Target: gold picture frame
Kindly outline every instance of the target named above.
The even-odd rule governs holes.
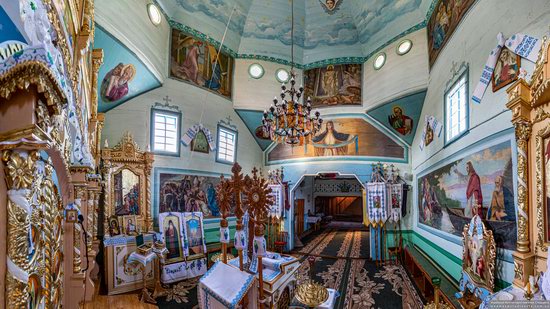
[[[153,161],[153,154],[150,152],[141,151],[139,147],[135,142],[132,135],[128,132],[126,132],[119,143],[112,148],[105,148],[101,151],[101,155],[103,162],[103,176],[106,181],[105,193],[104,222],[104,235],[109,235],[109,225],[108,218],[116,214],[117,203],[120,199],[117,195],[116,176],[123,171],[129,171],[137,178],[136,187],[137,194],[134,194],[136,201],[130,204],[137,204],[137,211],[132,211],[128,213],[120,213],[118,217],[128,215],[136,215],[137,231],[148,231],[153,230],[153,224],[151,210],[150,178]],[[125,226],[121,225],[125,229]]]

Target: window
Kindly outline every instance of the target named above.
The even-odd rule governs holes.
[[[373,63],[374,69],[377,70],[381,69],[384,64],[385,64],[386,60],[386,55],[385,53],[381,53],[377,55]]]
[[[151,141],[153,152],[160,154],[174,155],[179,156],[179,147],[181,119],[181,114],[179,113],[162,110],[152,109],[152,120]]]
[[[276,80],[281,83],[285,83],[289,81],[290,79],[290,73],[286,70],[282,68],[278,68],[276,72]]]
[[[217,147],[217,154],[216,161],[222,163],[226,163],[231,164],[236,161],[237,134],[237,132],[222,126],[218,126]]]
[[[398,44],[396,51],[398,55],[404,55],[408,53],[411,50],[412,46],[412,41],[408,39],[405,39]]]
[[[264,74],[264,69],[261,65],[257,63],[254,63],[250,65],[248,69],[249,74],[252,78],[257,79],[261,78]]]
[[[445,143],[447,144],[457,139],[465,133],[468,129],[468,119],[469,115],[468,104],[468,84],[467,71],[465,71],[453,85],[449,89],[445,94]]]

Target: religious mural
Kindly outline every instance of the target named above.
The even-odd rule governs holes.
[[[323,107],[343,105],[361,105],[361,83],[362,69],[361,64],[344,64],[342,65],[329,65],[325,67],[311,69],[304,71],[304,92],[305,98],[311,97],[313,107]]]
[[[230,56],[222,52],[218,53],[218,48],[205,42],[184,33],[177,29],[172,29],[170,61],[170,76],[175,78],[184,80],[200,87],[208,89],[225,97],[231,98],[234,59]]]
[[[160,173],[159,184],[160,192],[158,192],[159,210],[160,213],[167,212],[202,212],[205,218],[212,217],[219,217],[220,215],[218,204],[216,198],[215,188],[219,181],[219,177],[215,177],[189,174],[176,174]]]
[[[296,146],[289,145],[282,143],[275,146],[268,154],[268,162],[291,159],[318,157],[370,156],[379,157],[404,158],[404,148],[372,125],[361,118],[337,118],[335,119],[325,119],[319,132],[311,138],[311,142],[306,145]]]
[[[99,90],[98,101],[98,112],[106,112],[127,101],[143,93],[160,86],[161,84],[157,78],[134,53],[117,39],[98,25],[95,26],[94,48],[101,48],[110,52],[104,54],[104,59],[98,74],[98,86]]]
[[[479,214],[493,232],[498,246],[507,249],[514,250],[516,243],[516,214],[514,198],[512,154],[510,141],[506,141],[478,151],[437,169],[417,179],[418,189],[419,222],[439,230],[459,236],[462,235],[463,228],[475,214]]]
[[[388,102],[368,111],[367,114],[396,134],[397,136],[410,145],[413,142],[416,130],[420,121],[420,117],[424,101],[427,92],[424,90]]]
[[[103,100],[107,102],[114,102],[119,100],[123,98],[128,94],[129,88],[128,84],[131,82],[136,75],[136,70],[134,65],[128,64],[119,63],[107,73],[103,79],[100,92]]]
[[[427,28],[428,32],[428,41],[429,61],[430,67],[433,65],[439,54],[447,42],[464,15],[475,1],[476,0],[439,0],[436,5],[434,10],[428,22]]]
[[[494,92],[504,87],[517,80],[521,63],[521,57],[515,54],[507,48],[502,48],[501,52],[495,66],[493,73],[492,80],[493,92]]]
[[[388,120],[393,129],[395,129],[399,134],[403,135],[407,135],[412,132],[413,124],[414,123],[412,118],[404,114],[402,106],[395,105],[392,110],[393,110],[392,114],[388,116]]]
[[[294,14],[295,20],[294,31],[295,61],[304,65],[327,59],[343,57],[363,57],[373,52],[397,35],[423,22],[432,0],[386,0],[368,1],[346,0],[311,0],[307,1],[294,1]],[[206,1],[181,1],[172,1],[167,8],[176,17],[175,21],[209,35],[219,42],[223,33],[224,25],[228,26],[224,41],[225,46],[242,55],[257,55],[290,61],[289,47],[290,43],[290,2],[286,0],[254,1],[248,0]],[[310,16],[318,16],[323,18],[310,18]]]
[[[340,4],[344,1],[342,0],[319,0],[320,5],[322,6],[325,11],[326,12],[331,15],[338,11]]]

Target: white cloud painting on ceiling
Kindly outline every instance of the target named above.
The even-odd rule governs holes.
[[[432,0],[339,0],[337,9],[328,12],[327,4],[321,0],[306,0],[294,2],[294,40],[295,44],[294,57],[296,62],[306,64],[331,58],[350,57],[365,57],[390,40],[424,21]],[[225,46],[240,54],[248,54],[274,57],[290,61],[291,27],[291,9],[289,0],[158,0],[173,20],[197,30],[220,42],[233,8],[234,10],[224,42]]]

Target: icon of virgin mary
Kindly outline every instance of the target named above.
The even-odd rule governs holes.
[[[327,156],[346,155],[348,151],[348,143],[345,143],[349,140],[350,134],[341,133],[336,131],[334,127],[334,122],[330,120],[326,122],[325,131],[314,137],[312,139],[315,149],[315,156]]]

